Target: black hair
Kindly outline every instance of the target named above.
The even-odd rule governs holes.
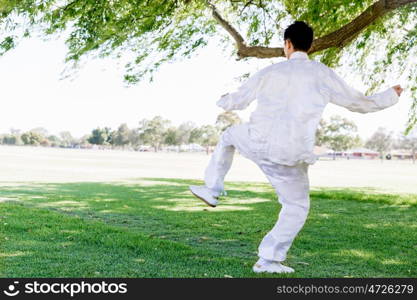
[[[310,48],[312,44],[313,40],[313,34],[314,36],[313,30],[308,24],[302,21],[296,21],[287,28],[284,33],[284,40],[290,40],[293,45],[295,50],[299,50],[307,52]]]

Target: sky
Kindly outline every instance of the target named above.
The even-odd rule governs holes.
[[[152,83],[145,81],[128,88],[123,80],[123,68],[117,60],[109,58],[91,60],[69,78],[63,79],[62,72],[67,66],[64,61],[67,47],[62,39],[53,39],[45,42],[38,37],[22,41],[18,47],[0,58],[1,109],[0,122],[0,133],[9,132],[10,128],[20,129],[24,131],[43,126],[52,134],[57,134],[62,131],[70,131],[75,137],[80,137],[91,132],[94,128],[107,126],[115,129],[124,122],[130,127],[137,127],[141,119],[159,115],[172,121],[175,126],[190,120],[198,125],[214,124],[218,114],[223,111],[214,104],[221,95],[236,88],[240,84],[236,78],[245,73],[252,72],[272,63],[285,60],[281,58],[269,60],[254,59],[247,61],[238,61],[213,43],[204,49],[191,59],[164,65],[156,74]],[[411,101],[404,96],[397,105],[381,112],[364,115],[350,112],[345,109],[329,104],[324,113],[324,119],[334,114],[338,114],[354,121],[358,126],[359,134],[364,138],[369,137],[380,126],[396,132],[404,130],[409,106]],[[360,90],[365,90],[358,80],[360,74],[352,74],[347,78],[348,83]],[[247,121],[250,113],[257,106],[254,102],[247,110],[238,114]],[[405,82],[392,82],[391,86],[400,83],[406,86]]]

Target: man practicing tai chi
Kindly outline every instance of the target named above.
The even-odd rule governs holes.
[[[224,179],[231,166],[235,148],[247,158],[253,161],[260,167],[275,190],[282,206],[277,223],[263,239],[258,250],[259,259],[253,267],[254,272],[284,273],[293,272],[293,269],[282,264],[294,239],[305,223],[309,209],[309,189],[308,166],[316,161],[313,151],[316,130],[325,106],[330,102],[356,112],[364,113],[378,111],[396,104],[403,89],[398,85],[369,97],[350,87],[332,70],[321,63],[309,59],[307,53],[313,41],[313,31],[306,23],[298,21],[286,28],[284,35],[284,50],[287,60],[264,68],[248,79],[236,92],[222,96],[217,105],[228,111],[245,109],[254,99],[258,101],[257,109],[252,113],[249,123],[229,127],[222,135],[205,172],[205,186],[190,186],[191,192],[210,206],[215,207],[218,202],[218,197],[224,193]]]

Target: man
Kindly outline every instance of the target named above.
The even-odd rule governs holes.
[[[350,87],[329,68],[318,62],[309,59],[307,53],[313,41],[313,31],[306,23],[298,21],[286,28],[284,35],[284,49],[287,60],[264,68],[249,79],[234,93],[223,95],[216,104],[227,111],[245,109],[254,99],[258,101],[257,109],[251,115],[250,122],[228,128],[222,135],[205,172],[205,186],[190,186],[191,192],[210,206],[215,207],[218,202],[218,197],[224,193],[224,178],[231,166],[235,149],[260,167],[276,191],[282,206],[277,223],[261,242],[258,253],[259,259],[253,268],[253,272],[286,273],[293,272],[293,269],[282,264],[294,239],[305,223],[309,209],[309,191],[308,166],[317,160],[313,152],[315,141],[315,133],[325,107],[329,102],[359,113],[375,112],[394,105],[402,92],[402,88],[397,85],[380,93],[368,96]]]

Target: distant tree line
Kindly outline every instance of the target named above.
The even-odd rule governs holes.
[[[392,150],[397,149],[407,150],[412,156],[413,162],[415,161],[417,150],[417,130],[412,131],[407,135],[399,134],[395,135],[393,133],[382,127],[377,128],[373,135],[365,141],[362,140],[357,133],[357,127],[354,122],[340,116],[336,115],[330,118],[330,120],[321,119],[316,135],[316,144],[319,146],[324,146],[334,151],[334,159],[336,152],[342,152],[357,147],[364,147],[378,152],[381,159],[384,159]]]
[[[121,124],[115,131],[108,127],[92,129],[91,133],[80,138],[73,137],[69,131],[62,132],[57,135],[49,134],[45,128],[35,128],[26,132],[22,132],[12,128],[8,134],[0,134],[0,144],[7,145],[25,145],[70,148],[88,148],[94,145],[105,148],[113,148],[139,150],[146,146],[156,152],[165,147],[177,148],[179,152],[181,145],[197,144],[205,148],[208,153],[209,149],[217,144],[220,135],[227,127],[243,122],[235,112],[226,112],[219,114],[214,125],[206,125],[198,126],[191,122],[185,122],[176,127],[170,121],[159,116],[149,119],[140,120],[137,128],[130,128],[125,124]],[[356,147],[365,147],[378,152],[382,158],[393,149],[402,149],[410,151],[414,158],[417,152],[417,132],[415,131],[406,136],[401,134],[397,136],[383,128],[378,128],[368,140],[364,141],[358,136],[356,123],[336,115],[327,120],[321,119],[316,136],[316,144],[331,149],[334,153],[344,151]]]
[[[388,157],[391,150],[401,149],[402,150],[407,150],[412,156],[413,163],[415,163],[417,152],[417,130],[415,129],[405,136],[401,134],[396,135],[391,131],[389,131],[383,127],[379,127],[371,137],[366,141],[365,146],[378,152],[381,160]]]
[[[354,122],[340,116],[336,115],[331,117],[329,121],[323,119],[320,121],[318,129],[316,133],[316,144],[319,146],[325,146],[333,150],[334,155],[333,157],[335,160],[335,153],[347,150],[362,145],[362,141],[357,133],[357,127]]]
[[[0,135],[0,144],[7,145],[25,145],[70,148],[88,148],[95,145],[105,148],[122,148],[138,150],[145,146],[151,147],[155,152],[160,150],[166,146],[176,146],[179,151],[181,145],[196,144],[206,148],[207,153],[211,147],[215,146],[221,133],[230,126],[241,123],[241,120],[237,114],[233,112],[224,112],[218,116],[215,124],[198,126],[191,122],[186,122],[176,126],[172,125],[171,121],[158,116],[151,119],[141,119],[137,128],[130,128],[125,124],[121,124],[115,131],[108,127],[93,129],[90,134],[79,138],[74,138],[69,131],[62,132],[58,135],[51,135],[45,128],[37,128],[24,132],[13,129],[7,134]]]

